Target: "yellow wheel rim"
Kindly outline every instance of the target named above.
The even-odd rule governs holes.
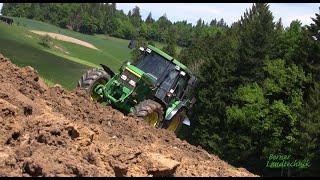
[[[101,98],[99,95],[93,92],[92,92],[90,97],[92,101],[99,101]]]
[[[99,84],[102,84],[106,82],[106,81],[101,79],[99,80],[92,85],[90,92],[90,99],[93,101],[101,102],[99,101],[102,99],[100,95],[95,93],[94,91],[93,91],[95,87]]]
[[[145,117],[145,121],[151,125],[155,127],[156,127],[158,123],[159,117],[157,112],[152,112],[152,113]]]
[[[167,130],[175,132],[173,131],[176,131],[179,125],[181,120],[181,116],[180,115],[176,115],[172,120],[167,128]]]

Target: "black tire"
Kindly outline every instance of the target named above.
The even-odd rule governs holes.
[[[82,74],[82,76],[78,82],[78,87],[85,89],[91,95],[94,86],[98,84],[104,84],[110,80],[111,78],[111,76],[106,72],[102,69],[96,68],[88,70],[83,76]]]
[[[161,124],[163,119],[163,114],[164,112],[162,107],[161,104],[158,103],[152,100],[148,99],[141,102],[134,107],[134,109],[133,113],[128,114],[131,116],[136,116],[136,117],[144,119],[146,122],[155,127],[160,127]],[[157,117],[152,117],[155,116],[155,113]]]

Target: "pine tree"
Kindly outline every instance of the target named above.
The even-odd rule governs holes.
[[[222,27],[226,27],[227,25],[223,18],[221,18],[217,24],[217,26]]]
[[[320,41],[320,6],[319,8],[319,15],[317,12],[315,15],[316,17],[314,18],[310,18],[314,21],[313,22],[308,28],[309,32],[319,41]]]
[[[196,73],[199,79],[199,83],[195,91],[197,101],[190,115],[190,119],[192,119],[191,134],[183,134],[179,136],[189,139],[187,140],[194,144],[199,145],[218,155],[222,155],[224,150],[222,145],[224,144],[223,138],[226,127],[224,122],[225,116],[225,107],[230,103],[228,97],[231,95],[234,84],[235,77],[233,75],[235,69],[235,65],[237,57],[237,52],[238,44],[234,35],[230,31],[219,33],[213,36],[202,37],[194,41],[191,47],[184,51],[184,55],[180,59],[187,61],[188,67],[195,68],[194,72]]]
[[[154,18],[153,20],[152,16],[151,12],[150,12],[145,21],[147,24],[150,24],[154,22]]]
[[[165,14],[159,18],[156,22],[156,28],[158,36],[157,41],[164,42],[168,41],[169,37],[169,33],[168,31],[170,28],[172,24],[170,20],[169,21],[166,14]]]
[[[320,139],[319,141],[320,133],[319,131],[320,127],[320,119],[319,121],[320,113],[320,83],[317,82],[312,84],[309,89],[305,93],[307,97],[306,98],[302,109],[299,116],[300,121],[300,129],[301,133],[299,136],[299,143],[297,148],[304,147],[299,154],[302,158],[308,158],[311,162],[311,167],[306,170],[307,175],[319,176],[320,175],[318,170],[320,166],[319,162],[320,156],[317,151],[320,147]]]
[[[269,5],[265,3],[255,3],[250,10],[245,12],[241,18],[239,32],[241,45],[239,50],[240,58],[241,63],[238,69],[238,74],[241,78],[241,82],[248,82],[261,81],[264,77],[262,69],[264,59],[268,56],[273,57],[272,51],[274,43],[273,41],[275,33],[275,25],[273,21],[273,15],[269,9]]]
[[[135,27],[140,27],[140,26],[142,22],[140,11],[140,8],[137,6],[136,5],[134,9],[133,7],[132,13],[130,18],[132,23]]]
[[[319,19],[313,18],[314,23],[313,23],[305,29],[302,30],[302,34],[303,35],[299,36],[298,43],[298,48],[294,52],[292,56],[292,58],[293,62],[303,67],[307,73],[311,73],[315,81],[318,82],[320,81],[320,41],[314,39],[313,37],[316,29],[320,29],[320,25],[317,25],[317,21],[320,21],[319,16],[317,16],[318,18]]]
[[[210,26],[216,26],[217,24],[217,20],[215,19],[210,22]]]

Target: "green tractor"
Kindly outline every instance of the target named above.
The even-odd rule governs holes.
[[[98,68],[87,71],[78,82],[78,86],[85,89],[90,94],[92,99],[106,105],[110,105],[127,115],[143,118],[149,124],[158,128],[162,128],[177,132],[183,124],[190,126],[190,122],[187,116],[187,112],[195,102],[192,91],[194,89],[197,79],[189,70],[187,67],[172,57],[155,47],[149,45],[146,47],[140,47],[141,54],[135,63],[125,62],[121,67],[118,73],[114,73],[111,69],[106,66],[101,64],[103,69]]]

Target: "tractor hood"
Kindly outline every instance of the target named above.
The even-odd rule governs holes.
[[[106,85],[98,85],[93,91],[103,97],[108,103],[118,107],[118,108],[123,109],[128,112],[132,106],[139,102],[148,95],[151,91],[153,84],[153,79],[141,70],[134,66],[128,63],[121,68],[121,72],[117,74],[110,79]]]
[[[143,71],[138,68],[134,66],[129,63],[126,64],[128,65],[124,68],[130,71],[132,73],[139,77],[140,77],[145,73]]]
[[[144,73],[142,71],[135,67],[129,64],[127,64],[123,69],[121,73],[113,77],[111,81],[110,80],[106,86],[108,90],[108,99],[110,99],[113,103],[124,102],[131,93],[135,90],[138,85],[140,80]]]
[[[134,79],[138,82],[141,79],[143,82],[143,84],[146,84],[150,86],[154,84],[155,84],[156,79],[152,76],[150,74],[146,73],[137,67],[133,65],[129,64],[131,63],[129,61],[123,69],[123,72],[121,73],[122,79],[124,79],[129,76],[132,77],[132,75],[138,77],[136,78],[131,78],[129,79]],[[135,79],[139,78],[138,80]]]

